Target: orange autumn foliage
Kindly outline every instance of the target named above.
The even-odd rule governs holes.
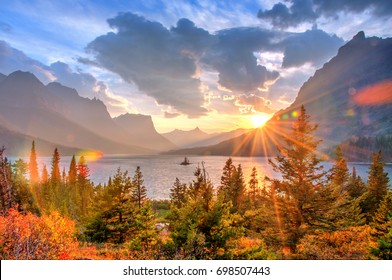
[[[351,259],[355,260],[366,259],[370,258],[370,253],[369,249],[375,245],[371,235],[371,227],[367,225],[366,226],[352,227],[343,230],[332,232],[323,232],[319,234],[310,234],[301,239],[300,243],[297,246],[297,258],[302,259],[325,260],[347,260]]]
[[[56,212],[40,217],[34,215],[30,213],[22,214],[14,209],[10,209],[5,216],[0,216],[0,259],[16,260],[31,259],[39,260],[72,259],[78,247],[78,243],[74,235],[75,229],[75,222],[61,216]]]

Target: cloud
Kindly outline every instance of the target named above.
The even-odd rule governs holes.
[[[177,117],[181,115],[182,114],[176,113],[172,113],[165,111],[164,113],[164,117],[168,119],[176,118]]]
[[[240,95],[235,102],[236,106],[240,107],[240,111],[243,113],[251,113],[260,112],[268,114],[272,114],[276,111],[269,107],[273,104],[272,103],[271,101],[263,97],[255,95],[256,94],[252,94],[250,95]]]
[[[97,85],[97,81],[91,74],[80,71],[74,72],[68,64],[58,61],[51,64],[50,68],[52,72],[56,77],[58,82],[69,87],[75,88],[81,96],[92,98],[92,89]]]
[[[94,53],[97,61],[106,68],[118,74],[126,81],[137,84],[140,90],[152,97],[160,104],[169,105],[181,112],[191,117],[196,117],[206,114],[207,110],[203,108],[204,96],[199,90],[201,85],[200,80],[197,76],[197,66],[192,54],[199,48],[189,40],[184,40],[181,31],[186,28],[195,32],[200,32],[188,22],[180,21],[176,30],[170,31],[158,22],[153,22],[131,13],[123,13],[107,21],[112,28],[117,29],[117,33],[108,33],[97,38],[88,45],[88,50]]]
[[[13,27],[9,24],[5,22],[0,21],[0,31],[7,33],[11,33],[13,29]]]
[[[117,31],[99,37],[90,43],[87,48],[95,57],[96,61],[104,67],[120,75],[125,81],[136,84],[141,91],[154,98],[159,104],[171,106],[178,111],[191,117],[198,117],[207,113],[201,81],[199,77],[203,67],[212,68],[219,72],[219,84],[227,89],[240,93],[246,92],[251,93],[265,88],[267,83],[277,79],[279,75],[277,71],[270,71],[264,66],[258,64],[254,52],[270,45],[269,40],[274,38],[277,34],[257,28],[242,28],[223,30],[213,35],[201,28],[196,27],[194,23],[187,19],[180,19],[175,27],[168,29],[158,22],[149,21],[143,17],[130,13],[121,13],[116,17],[108,20],[108,24]]]
[[[350,12],[355,13],[361,13],[367,10],[377,16],[388,16],[392,15],[392,5],[391,1],[377,0],[348,0],[344,1],[338,0],[313,0],[313,2],[316,7],[316,12],[321,15],[328,16],[334,16],[337,12],[342,11]]]
[[[348,0],[344,1],[338,0],[285,0],[289,5],[280,2],[276,4],[269,10],[259,10],[258,15],[259,18],[269,21],[274,27],[282,28],[295,27],[303,23],[314,23],[319,17],[337,17],[339,12],[352,13],[360,13],[367,11],[377,16],[387,17],[392,15],[392,5],[390,1],[376,0],[378,1],[370,0]]]
[[[185,18],[179,20],[176,25],[168,29],[158,22],[148,20],[141,16],[131,13],[120,13],[114,18],[109,19],[108,23],[115,31],[98,37],[88,44],[87,51],[93,55],[93,59],[80,58],[79,61],[90,65],[97,65],[119,75],[124,81],[137,86],[140,91],[155,99],[158,104],[169,106],[178,112],[192,118],[207,115],[207,108],[213,108],[208,97],[209,88],[224,90],[235,96],[244,94],[253,95],[261,91],[265,91],[279,79],[281,69],[268,69],[259,58],[261,53],[276,52],[284,53],[281,68],[298,67],[307,63],[314,65],[319,65],[333,55],[343,43],[342,39],[317,29],[310,30],[302,33],[293,33],[274,30],[268,30],[257,27],[242,27],[220,30],[212,34]],[[205,79],[205,73],[216,73],[216,80],[210,81]]]
[[[216,42],[203,59],[203,63],[208,64],[219,72],[219,84],[224,87],[232,91],[239,93],[251,93],[265,88],[267,83],[275,80],[279,77],[279,73],[275,71],[269,71],[264,65],[258,65],[254,52],[271,49],[273,44],[269,41],[276,38],[278,34],[259,28],[232,28],[217,32],[216,36]]]
[[[304,22],[311,22],[318,18],[318,15],[314,11],[312,5],[312,0],[292,0],[292,6],[288,7],[284,4],[280,2],[274,5],[271,10],[260,10],[258,13],[258,17],[266,20],[271,22],[273,26],[281,28],[286,28],[292,26],[296,26]]]
[[[309,63],[315,66],[319,66],[326,62],[330,58],[336,54],[339,47],[345,44],[343,40],[335,35],[330,35],[323,31],[318,29],[313,29],[302,33],[293,33],[286,38],[280,43],[284,51],[284,56],[282,64],[282,67],[286,68],[291,67],[299,67],[307,63]]]
[[[7,42],[0,40],[0,72],[7,75],[15,71],[19,70],[26,71],[30,72],[34,74],[44,83],[50,82],[54,80],[55,78],[51,72],[49,67],[45,65],[40,62],[29,57],[22,52],[10,46]]]

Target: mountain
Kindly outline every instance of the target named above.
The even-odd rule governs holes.
[[[234,138],[221,142],[217,144],[203,147],[188,148],[184,149],[169,151],[164,154],[192,155],[209,155],[232,156],[248,156],[271,155],[276,153],[276,147],[271,137],[274,133],[266,128],[257,128]]]
[[[1,73],[0,74],[0,84],[7,76]]]
[[[163,136],[174,144],[179,147],[193,147],[195,144],[208,139],[214,136],[207,133],[206,133],[199,129],[199,126],[194,129],[189,131],[187,131],[176,129],[168,133],[163,133],[162,136]]]
[[[94,100],[84,100],[91,106],[78,107],[77,102],[67,103],[64,99],[70,98],[79,99],[74,92],[69,96],[62,99],[57,95],[52,92],[44,85],[32,74],[27,72],[16,71],[7,76],[0,84],[0,117],[4,125],[13,131],[34,137],[39,138],[57,145],[76,147],[80,149],[90,149],[97,150],[107,153],[116,153],[139,154],[151,153],[151,150],[144,148],[122,143],[99,134],[85,127],[81,124],[85,119],[80,120],[74,115],[78,114],[77,110],[84,110],[80,114],[87,114],[88,110],[94,111],[94,107],[104,107],[100,101]],[[94,119],[99,117],[92,114],[91,118]],[[75,105],[77,109],[69,108]]]
[[[314,122],[319,123],[320,128],[317,132],[319,136],[327,140],[327,144],[333,144],[347,139],[353,136],[364,136],[371,137],[392,134],[392,38],[383,39],[375,37],[365,38],[364,32],[360,32],[350,41],[339,49],[337,56],[333,58],[319,70],[302,86],[294,103],[278,115],[280,116],[299,109],[303,103]]]
[[[36,137],[32,137],[18,132],[13,131],[0,124],[0,133],[1,145],[6,148],[5,153],[6,155],[21,156],[25,156],[29,154],[31,150],[32,141],[35,140],[37,154],[40,156],[52,156],[53,152],[56,147],[58,148],[61,155],[65,155],[76,154],[80,149],[56,144],[46,141]]]
[[[290,131],[292,124],[300,107],[304,105],[311,120],[319,125],[316,135],[324,140],[319,148],[332,154],[333,147],[341,143],[350,143],[364,137],[368,139],[382,139],[392,134],[392,38],[383,39],[375,37],[366,38],[364,32],[359,32],[352,40],[338,50],[337,55],[328,62],[303,84],[294,103],[287,108],[276,113],[272,119],[262,128],[262,132],[254,131],[212,146],[171,152],[171,153],[190,154],[234,155],[243,156],[249,155],[260,156],[271,155],[274,149],[268,149],[280,143]],[[346,156],[351,160],[369,161],[372,153],[378,146],[374,144],[371,148],[349,149],[351,147],[345,147]],[[264,139],[261,143],[252,137],[260,137]],[[390,155],[390,150],[385,152]]]
[[[220,133],[209,135],[210,137],[204,140],[197,142],[193,143],[191,147],[200,147],[205,146],[214,145],[227,140],[238,137],[239,136],[252,131],[254,129],[247,129],[239,128],[237,129],[232,131]]]
[[[175,145],[157,132],[154,126],[151,116],[144,115],[140,114],[131,114],[127,113],[114,118],[113,119],[114,123],[123,129],[130,139],[135,143],[158,150],[163,151],[173,149],[176,147]]]

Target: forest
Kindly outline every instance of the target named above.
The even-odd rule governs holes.
[[[229,157],[222,169],[221,184],[213,186],[202,163],[195,169],[193,182],[183,182],[174,177],[169,200],[152,202],[147,196],[147,188],[144,184],[142,171],[139,167],[131,173],[120,168],[103,184],[94,185],[89,179],[89,168],[83,155],[77,160],[73,157],[68,170],[60,170],[60,155],[58,149],[54,151],[50,168],[45,167],[39,175],[35,143],[32,144],[29,162],[19,159],[12,163],[6,158],[4,146],[0,151],[0,259],[129,259],[236,259],[240,260],[273,259],[333,259],[392,259],[392,194],[381,151],[374,151],[366,180],[357,175],[355,169],[349,171],[342,147],[336,147],[333,168],[324,172],[317,148],[321,141],[313,135],[318,126],[312,123],[303,106],[284,145],[278,147],[279,154],[269,161],[273,169],[281,174],[281,180],[265,177],[254,167],[248,183],[244,178],[241,165],[235,165]]]

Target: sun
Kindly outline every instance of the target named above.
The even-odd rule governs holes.
[[[263,126],[269,119],[269,117],[265,115],[255,115],[251,117],[251,120],[254,128],[257,128]]]

